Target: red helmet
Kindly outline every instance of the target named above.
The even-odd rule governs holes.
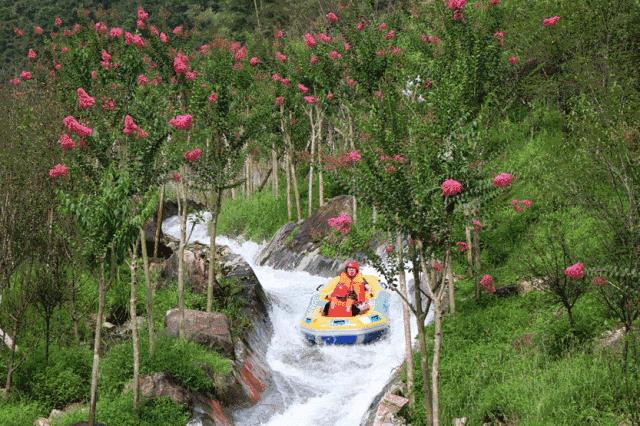
[[[348,268],[353,268],[357,270],[355,271],[359,271],[359,264],[358,262],[354,260],[349,260],[351,261],[348,261],[345,267],[345,271]]]
[[[347,297],[349,293],[349,289],[346,285],[339,283],[334,289],[332,293],[332,297]]]

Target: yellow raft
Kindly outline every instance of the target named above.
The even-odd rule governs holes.
[[[362,343],[368,343],[378,340],[388,332],[389,326],[388,316],[390,295],[388,291],[383,288],[375,275],[364,275],[365,280],[370,286],[373,297],[368,300],[370,308],[366,313],[355,316],[345,317],[324,317],[322,311],[327,301],[325,296],[329,296],[339,281],[339,277],[334,277],[314,294],[300,324],[301,330],[308,342],[315,344],[327,344],[350,345]]]

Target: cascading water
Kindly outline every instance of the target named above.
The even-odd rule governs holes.
[[[252,267],[271,303],[269,313],[273,326],[273,336],[268,348],[266,359],[274,374],[272,387],[266,390],[257,404],[249,408],[238,410],[233,415],[236,425],[291,425],[308,426],[331,425],[350,426],[359,425],[371,402],[387,383],[393,369],[402,363],[404,356],[404,344],[401,300],[393,296],[390,308],[390,333],[381,341],[368,345],[346,346],[311,346],[305,342],[299,328],[299,323],[317,286],[327,282],[327,278],[311,275],[305,272],[280,270],[256,265],[254,260],[260,248],[258,244],[251,242],[239,242],[223,237],[218,237],[215,242],[227,246],[234,252],[241,255]],[[174,216],[164,221],[162,227],[163,233],[179,239],[180,229],[178,216]],[[190,242],[210,243],[205,223],[195,224]],[[366,266],[361,269],[365,273],[376,274],[375,269]],[[415,323],[411,328],[415,334]],[[210,218],[205,213],[205,221]]]

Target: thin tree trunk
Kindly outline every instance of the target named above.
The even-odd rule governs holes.
[[[214,286],[217,285],[216,278],[216,240],[218,219],[221,203],[222,191],[217,188],[215,197],[216,199],[212,211],[212,217],[209,223],[208,229],[210,241],[208,273],[207,294],[207,312],[212,312],[213,308],[213,294]]]
[[[290,160],[291,172],[291,176],[293,183],[295,201],[296,205],[296,209],[298,221],[302,220],[301,205],[300,194],[298,186],[298,182],[297,178],[295,165],[291,158]]]
[[[260,22],[258,7],[257,2],[256,0],[253,1],[254,4],[255,12],[257,23],[258,33],[261,34],[262,32]]]
[[[8,397],[11,392],[12,385],[13,381],[13,375],[16,368],[15,365],[15,361],[18,333],[20,327],[20,323],[19,318],[15,318],[13,337],[10,348],[11,354],[10,363],[7,370],[7,375],[5,383],[4,395]]]
[[[50,322],[52,313],[46,312],[45,313],[45,365],[48,366],[49,353],[50,341]]]
[[[319,205],[321,208],[324,204],[324,185],[323,176],[322,165],[321,150],[321,146],[319,146],[318,155],[318,171],[319,193]]]
[[[430,379],[428,354],[426,342],[426,335],[424,323],[428,312],[424,313],[422,306],[422,295],[420,291],[420,272],[418,268],[418,255],[413,247],[412,253],[414,284],[414,292],[416,315],[418,330],[418,340],[421,357],[421,365],[423,384],[423,404],[428,420],[428,424],[432,424],[433,420],[431,392],[431,383]],[[427,281],[427,271],[422,271]]]
[[[441,302],[437,296],[433,301],[434,307],[434,320],[435,324],[434,337],[434,347],[432,365],[432,404],[433,426],[440,426],[439,415],[439,373],[440,357],[442,337],[442,321]]]
[[[185,327],[184,323],[185,313],[184,286],[184,254],[187,243],[186,239],[187,223],[187,204],[184,183],[181,181],[179,185],[178,207],[180,218],[180,238],[178,254],[178,300],[179,318],[178,322],[179,336],[181,339],[185,339]]]
[[[448,269],[447,267],[447,277],[448,289],[449,307],[451,315],[456,313],[455,298],[455,291],[453,278],[453,274],[451,265],[450,264]]]
[[[137,312],[136,306],[137,302],[137,256],[138,242],[139,238],[138,237],[133,245],[130,253],[131,261],[130,265],[131,281],[130,306],[130,319],[132,336],[133,352],[133,409],[137,412],[139,404],[139,399],[140,383],[139,379],[140,361],[138,335]],[[142,243],[145,243],[143,239]]]
[[[91,385],[90,390],[90,397],[89,416],[88,420],[89,426],[95,426],[95,420],[97,396],[97,392],[99,373],[100,348],[101,340],[101,331],[103,322],[105,299],[105,275],[104,273],[105,261],[103,256],[100,260],[100,269],[98,283],[98,309],[96,321],[93,359]]]
[[[77,294],[77,290],[75,277],[76,276],[72,275],[71,280],[71,291],[70,310],[70,314],[72,322],[72,328],[74,340],[74,343],[79,343],[79,338],[78,323],[76,303]]]
[[[357,219],[357,200],[355,196],[356,195],[352,196],[352,217],[353,223],[356,223]]]
[[[272,144],[272,159],[271,157],[272,163],[272,193],[274,197],[277,197],[279,193],[279,187],[278,158],[277,153],[275,147],[275,141]]]
[[[285,170],[286,180],[287,206],[288,221],[292,221],[292,208],[291,185],[291,176],[290,155],[287,147],[287,151],[285,159],[285,164],[286,172]]]
[[[316,134],[313,116],[313,107],[311,106],[309,110],[309,116],[311,131],[310,164],[309,168],[308,187],[308,217],[312,216],[313,206],[313,178],[314,170],[315,154]]]
[[[407,371],[407,391],[411,407],[415,407],[414,378],[414,370],[413,361],[412,342],[410,318],[410,311],[408,306],[404,303],[402,304],[403,314],[404,335],[405,343],[405,360]],[[405,270],[403,256],[402,236],[398,233],[396,240],[396,248],[398,255],[399,277],[400,292],[408,299]]]
[[[153,255],[154,259],[158,257],[158,251],[161,231],[161,227],[163,218],[163,213],[165,190],[165,186],[163,183],[160,187],[160,196],[158,209],[157,214],[156,227],[154,239]],[[144,239],[141,241],[145,241]]]
[[[373,205],[372,212],[372,220],[373,224],[376,224],[377,222],[377,208],[374,206]]]
[[[155,287],[150,275],[150,267],[145,236],[143,228],[140,228],[139,231],[141,243],[141,250],[143,261],[143,267],[147,292],[146,303],[147,322],[149,346],[149,352],[152,357],[155,352],[155,328],[153,312],[153,304]]]

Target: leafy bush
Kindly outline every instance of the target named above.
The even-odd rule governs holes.
[[[21,426],[33,424],[34,420],[40,416],[48,414],[43,414],[48,410],[43,405],[37,402],[2,402],[0,398],[0,424],[4,426]]]
[[[143,400],[137,415],[133,410],[131,395],[122,395],[114,396],[104,395],[97,401],[97,421],[108,425],[129,426],[142,426],[169,425],[181,426],[187,423],[189,416],[189,411],[187,407],[176,404],[168,398],[160,398],[152,400]],[[87,420],[88,410],[84,408],[79,410],[67,413],[61,417],[54,420],[53,426],[67,426]]]
[[[35,398],[48,407],[55,407],[60,408],[72,402],[84,401],[89,393],[90,380],[92,365],[92,351],[85,348],[74,346],[62,348],[57,346],[52,346],[50,350],[49,362],[46,366],[43,352],[41,348],[36,348],[31,354],[23,366],[16,371],[16,389],[20,392]]]
[[[177,383],[189,389],[200,391],[215,391],[215,386],[207,371],[225,375],[231,373],[231,361],[216,353],[194,343],[164,336],[158,336],[155,355],[151,358],[148,351],[148,343],[145,338],[140,340],[141,375],[157,372],[165,372],[172,376]],[[132,359],[132,348],[129,341],[115,346],[111,349],[101,364],[101,379],[100,386],[103,392],[113,395],[119,395],[127,382],[131,380],[133,372]]]

